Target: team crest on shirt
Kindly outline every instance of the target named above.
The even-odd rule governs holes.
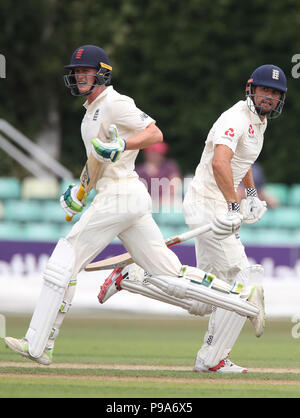
[[[228,139],[230,139],[234,138],[235,135],[234,130],[233,128],[230,128],[226,130],[224,134]]]
[[[248,137],[250,138],[254,138],[255,136],[255,134],[252,124],[249,125],[248,133]]]

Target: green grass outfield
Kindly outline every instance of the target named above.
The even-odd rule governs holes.
[[[0,398],[70,397],[83,398],[91,397],[104,398],[198,398],[221,397],[298,398],[300,394],[300,339],[292,337],[292,329],[295,324],[290,321],[268,321],[264,335],[260,339],[254,336],[249,321],[245,326],[239,339],[231,354],[231,359],[238,364],[249,368],[249,373],[240,375],[200,374],[192,371],[195,355],[201,344],[207,325],[207,320],[193,317],[168,319],[128,317],[124,319],[108,317],[100,319],[84,317],[79,319],[71,315],[66,318],[56,345],[54,363],[49,367],[39,365],[23,358],[5,347],[3,340],[0,340]],[[20,338],[24,335],[29,323],[29,318],[8,317],[6,319],[6,334]]]

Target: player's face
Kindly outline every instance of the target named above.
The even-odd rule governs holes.
[[[254,99],[255,105],[261,109],[261,114],[264,115],[268,114],[270,111],[275,110],[281,97],[281,93],[279,90],[268,87],[261,86],[257,86],[255,89],[255,94]]]
[[[84,67],[76,67],[75,70],[75,76],[79,92],[81,93],[85,93],[89,91],[90,90],[92,85],[94,85],[95,81],[95,75],[98,71],[94,68]]]

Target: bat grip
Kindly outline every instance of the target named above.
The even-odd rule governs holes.
[[[83,185],[81,184],[79,189],[77,193],[77,198],[80,202],[82,200],[85,194],[85,191]]]
[[[83,199],[85,192],[84,188],[81,184],[79,189],[77,193],[77,198],[80,202]],[[65,220],[68,222],[72,221],[73,217],[73,216],[66,215]]]

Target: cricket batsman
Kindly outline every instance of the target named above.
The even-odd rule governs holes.
[[[151,198],[143,184],[134,170],[135,160],[140,149],[163,141],[163,134],[156,125],[156,121],[137,107],[133,99],[117,92],[110,83],[112,71],[110,60],[103,49],[94,45],[83,45],[75,50],[66,68],[69,73],[64,76],[65,83],[73,95],[87,98],[84,104],[85,112],[81,125],[81,134],[88,158],[91,154],[104,166],[95,187],[98,192],[92,203],[74,225],[66,237],[59,240],[45,268],[41,293],[36,305],[29,327],[24,338],[20,339],[9,337],[5,339],[6,345],[16,352],[43,365],[51,365],[55,341],[58,335],[64,318],[71,306],[76,286],[76,278],[79,272],[110,244],[117,236],[132,256],[136,264],[143,271],[147,271],[152,294],[170,303],[177,300],[188,309],[197,310],[197,306],[206,303],[236,312],[251,320],[256,334],[262,332],[264,315],[263,306],[263,292],[260,286],[247,286],[237,280],[232,284],[228,284],[214,276],[196,268],[182,265],[176,255],[166,245],[163,237],[151,214]],[[72,184],[60,198],[60,202],[68,217],[72,217],[81,212],[86,203],[86,197],[78,198],[79,186]],[[119,274],[115,274],[104,290],[103,297],[115,291]],[[219,228],[226,234],[232,234],[233,222],[228,228],[227,223],[224,228],[222,223]],[[130,272],[126,275],[133,280],[134,275]],[[143,289],[142,281],[139,286]]]
[[[261,152],[268,119],[277,118],[281,113],[284,105],[287,89],[286,77],[282,69],[274,65],[263,65],[255,69],[246,85],[246,100],[238,102],[221,114],[209,132],[201,159],[185,196],[183,208],[186,222],[191,230],[217,218],[219,223],[214,232],[208,232],[195,238],[197,267],[214,274],[227,283],[232,283],[237,274],[244,276],[246,281],[251,281],[256,276],[258,280],[263,277],[263,269],[261,265],[250,266],[238,233],[226,237],[226,228],[237,227],[243,223],[252,224],[259,221],[267,210],[266,202],[259,200],[254,182],[251,168]],[[214,372],[223,371],[227,368],[236,373],[245,373],[247,369],[234,364],[229,360],[228,356],[244,325],[245,317],[204,303],[203,314],[210,314],[208,330],[204,338],[204,342],[196,357],[195,370],[202,372]],[[239,205],[236,191],[241,181],[244,185],[247,197]]]

